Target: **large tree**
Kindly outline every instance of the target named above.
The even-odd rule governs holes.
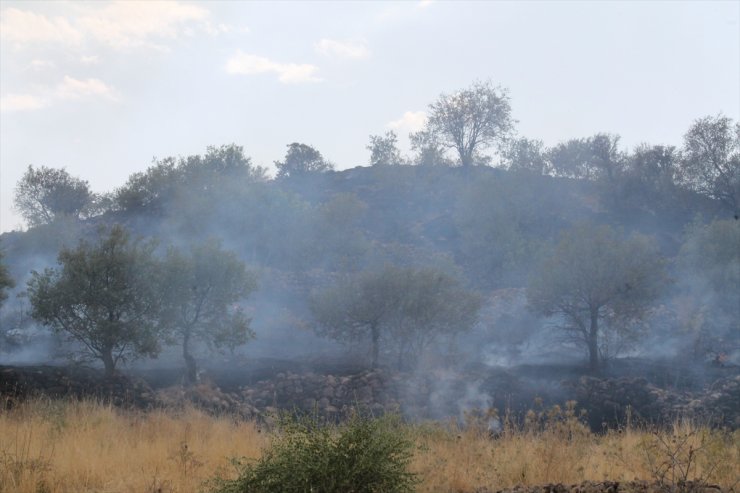
[[[162,290],[164,294],[162,324],[181,346],[186,367],[186,381],[193,384],[197,379],[197,366],[193,352],[195,342],[201,342],[216,348],[232,348],[245,343],[254,335],[250,327],[250,319],[238,304],[257,288],[255,277],[236,256],[233,252],[224,251],[217,242],[211,241],[193,248],[187,255],[174,247],[169,249],[164,263]]]
[[[569,333],[574,341],[584,346],[588,352],[590,368],[594,371],[599,370],[601,345],[604,340],[605,331],[628,332],[639,326],[649,313],[651,306],[660,293],[665,280],[663,263],[653,242],[644,237],[634,236],[628,239],[621,239],[617,233],[608,226],[582,224],[564,233],[551,255],[546,258],[531,277],[527,293],[530,306],[537,314],[560,317],[560,327]]]
[[[382,342],[392,341],[400,361],[412,361],[419,353],[439,336],[468,330],[475,322],[480,305],[478,296],[462,288],[455,278],[441,271],[430,268],[417,269],[388,266],[381,270],[364,272],[345,279],[334,286],[314,294],[311,300],[311,308],[319,333],[341,341],[361,341],[370,339],[372,367],[378,367]]]
[[[276,161],[275,164],[278,170],[277,177],[291,177],[305,175],[311,173],[316,173],[329,171],[333,170],[333,164],[327,161],[320,152],[311,146],[300,143],[290,143],[284,161]]]
[[[459,155],[460,163],[463,167],[472,166],[482,151],[495,144],[499,144],[506,140],[513,127],[513,123],[508,93],[505,89],[493,86],[489,80],[485,82],[476,82],[468,88],[449,94],[443,94],[429,106],[429,114],[426,130],[439,137],[441,143],[446,147],[455,149]]]
[[[15,207],[31,226],[51,223],[60,216],[67,216],[80,217],[94,201],[94,195],[90,190],[87,182],[71,176],[66,170],[49,168],[44,166],[37,169],[30,165],[16,186],[14,201]]]
[[[721,115],[700,118],[693,123],[684,137],[682,168],[682,179],[689,188],[721,201],[736,215],[740,212],[740,122],[734,124],[731,118]]]
[[[127,232],[118,224],[107,231],[101,229],[96,243],[81,241],[75,249],[62,249],[58,257],[59,268],[48,268],[42,273],[33,271],[28,287],[33,317],[56,331],[65,333],[80,344],[84,355],[102,361],[107,375],[112,375],[120,361],[141,355],[154,356],[159,350],[158,324],[160,297],[157,287],[158,269],[152,254],[155,244],[131,240]]]

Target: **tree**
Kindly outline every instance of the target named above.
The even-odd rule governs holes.
[[[188,384],[197,381],[197,367],[192,345],[199,341],[216,348],[226,347],[233,348],[246,342],[255,335],[250,327],[250,320],[238,303],[256,289],[256,280],[254,275],[247,271],[245,265],[233,253],[222,250],[218,242],[211,241],[192,249],[188,255],[173,247],[169,249],[163,267],[163,289],[164,295],[162,324],[173,338],[181,344],[186,367],[186,377]]]
[[[31,226],[36,226],[50,223],[60,216],[71,216],[78,218],[83,214],[87,206],[92,203],[94,196],[89,187],[87,182],[71,176],[66,170],[49,168],[44,166],[37,169],[30,165],[17,185],[15,191],[14,203],[15,207]]]
[[[505,141],[513,127],[508,92],[504,89],[492,86],[491,81],[476,82],[470,87],[451,94],[443,94],[429,106],[430,111],[426,130],[439,136],[441,144],[448,148],[454,148],[458,153],[461,165],[465,167],[473,166],[479,153],[494,144],[500,144]]]
[[[724,204],[737,215],[740,210],[740,122],[735,123],[728,117],[719,115],[700,118],[693,123],[684,137],[683,154],[681,165],[683,182],[689,188],[718,200]]]
[[[284,162],[276,161],[275,164],[278,170],[277,178],[290,177],[303,175],[311,173],[319,173],[333,170],[333,166],[330,162],[326,161],[319,151],[309,145],[298,143],[292,143],[287,146],[288,148]]]
[[[394,340],[400,362],[405,358],[414,358],[438,336],[468,330],[475,322],[480,304],[479,298],[474,294],[462,288],[457,280],[444,272],[429,268],[421,269],[388,266],[378,271],[367,271],[348,278],[334,286],[313,294],[310,305],[319,333],[341,341],[355,341],[370,338],[373,368],[378,366],[382,340]]]
[[[532,173],[538,175],[546,175],[549,171],[549,164],[544,147],[543,141],[525,138],[517,138],[512,141],[505,151],[504,156],[508,169],[512,171]]]
[[[397,135],[393,130],[389,130],[383,135],[370,135],[370,144],[366,147],[371,153],[370,162],[371,166],[381,166],[405,164],[405,160],[401,155],[400,151],[397,146]]]
[[[624,160],[618,148],[619,136],[604,133],[600,133],[588,138],[574,139],[561,143],[550,149],[548,156],[556,173],[560,176],[571,178],[591,180],[603,179],[608,183],[612,183],[623,166]]]
[[[0,307],[7,297],[6,289],[15,287],[15,283],[9,273],[6,265],[2,262],[4,254],[0,249]]]
[[[603,342],[606,331],[614,331],[626,335],[640,325],[649,313],[651,305],[659,294],[665,280],[663,263],[653,242],[644,237],[635,236],[622,241],[611,227],[583,224],[564,233],[554,251],[533,274],[528,287],[528,302],[535,313],[547,316],[558,315],[562,321],[561,328],[573,336],[573,340],[588,349],[590,370],[597,371],[600,365],[600,346]]]
[[[155,356],[159,350],[158,320],[160,299],[157,287],[158,269],[152,254],[155,244],[131,241],[128,233],[118,224],[107,231],[99,229],[97,242],[92,244],[82,240],[75,249],[62,249],[58,257],[59,269],[47,268],[43,273],[33,272],[28,286],[33,318],[59,332],[63,332],[82,345],[82,354],[102,361],[108,376],[114,374],[117,364],[125,359],[142,355]]]
[[[426,130],[422,130],[408,135],[411,143],[411,147],[417,154],[414,160],[414,164],[421,166],[438,166],[449,167],[454,164],[446,155],[446,149],[440,142],[437,136]]]

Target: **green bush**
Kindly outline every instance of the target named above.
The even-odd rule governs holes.
[[[397,492],[411,492],[416,481],[415,475],[406,470],[412,457],[412,442],[397,416],[388,416],[374,419],[356,416],[344,424],[337,426],[322,425],[315,419],[293,419],[282,423],[280,431],[271,445],[259,460],[241,465],[240,477],[235,480],[218,479],[211,483],[213,493],[310,492],[332,493]]]

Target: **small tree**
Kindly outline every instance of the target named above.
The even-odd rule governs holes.
[[[476,295],[463,289],[453,277],[435,269],[419,269],[388,266],[379,271],[367,271],[351,277],[326,290],[314,294],[311,301],[311,308],[319,333],[341,341],[357,341],[369,337],[371,346],[372,366],[377,367],[383,339],[395,341],[399,358],[409,357],[413,360],[427,345],[443,334],[452,334],[470,329],[476,319],[480,301]]]
[[[504,159],[509,170],[517,172],[522,172],[531,173],[537,175],[544,175],[548,173],[550,166],[544,148],[543,141],[525,138],[516,138],[507,147],[504,153]]]
[[[492,85],[490,81],[485,82],[476,82],[470,87],[451,94],[443,94],[429,106],[430,112],[426,130],[438,136],[443,145],[456,150],[460,159],[460,164],[464,167],[472,166],[480,152],[494,144],[499,144],[506,140],[513,127],[509,97],[506,90]]]
[[[574,139],[561,143],[550,149],[548,156],[557,175],[571,178],[592,180],[603,179],[609,184],[616,178],[624,163],[624,159],[618,149],[619,136],[604,133],[600,133],[588,138]]]
[[[420,166],[438,166],[449,167],[454,164],[446,155],[446,149],[440,142],[439,138],[428,130],[423,130],[409,134],[412,150],[417,153],[413,163]]]
[[[402,157],[397,145],[398,140],[397,135],[393,130],[389,130],[383,135],[370,135],[370,143],[366,148],[371,152],[370,161],[371,166],[380,166],[405,164],[406,160]]]
[[[298,176],[312,173],[319,173],[333,170],[333,166],[330,162],[326,161],[319,151],[309,145],[298,143],[292,143],[287,146],[288,148],[284,162],[276,161],[275,164],[278,170],[277,178]]]
[[[25,173],[17,185],[15,191],[14,204],[16,208],[31,226],[35,226],[50,223],[60,216],[68,216],[79,217],[93,201],[94,196],[89,187],[87,182],[71,176],[66,170],[49,168],[44,166],[36,170],[30,164]]]
[[[193,248],[188,256],[175,248],[170,248],[165,261],[162,275],[164,298],[162,323],[181,345],[186,366],[186,378],[189,384],[197,380],[196,360],[193,354],[193,345],[197,340],[216,348],[226,347],[232,348],[245,343],[254,335],[250,327],[250,321],[238,303],[256,289],[256,277],[247,271],[245,265],[231,252],[224,251],[217,242],[213,241]]]
[[[49,326],[56,331],[63,332],[82,344],[82,354],[102,361],[107,375],[112,375],[120,361],[141,355],[154,356],[159,352],[159,340],[157,328],[160,300],[157,290],[158,269],[152,255],[153,243],[132,242],[127,232],[120,226],[115,226],[108,231],[101,229],[96,244],[81,241],[75,249],[62,249],[58,257],[59,269],[46,269],[43,273],[33,272],[28,288],[33,318]]]
[[[719,200],[737,215],[740,210],[740,123],[735,123],[728,117],[717,115],[716,117],[708,116],[695,121],[684,137],[683,158],[681,165],[683,182],[689,188]]]
[[[597,371],[600,365],[600,346],[605,330],[627,332],[645,319],[652,304],[659,295],[665,279],[662,261],[653,243],[646,238],[637,236],[622,241],[610,227],[584,224],[564,233],[554,251],[535,272],[530,281],[527,295],[530,306],[536,313],[548,316],[556,315],[562,317],[561,327],[588,350],[590,370]]]

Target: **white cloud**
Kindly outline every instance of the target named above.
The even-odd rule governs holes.
[[[313,46],[320,53],[327,56],[333,56],[343,58],[359,59],[366,58],[371,54],[364,41],[357,41],[347,40],[343,41],[323,38]]]
[[[390,122],[386,124],[386,127],[398,131],[415,132],[422,129],[426,123],[427,117],[424,111],[407,111],[398,119]]]
[[[90,55],[88,56],[83,56],[80,58],[80,62],[87,65],[97,64],[99,61],[99,56],[97,55]]]
[[[140,47],[167,48],[162,42],[200,31],[213,35],[231,31],[231,27],[225,24],[213,25],[210,21],[210,11],[198,5],[171,1],[165,2],[121,1],[108,3],[91,3],[76,5],[72,15],[51,18],[31,11],[14,8],[2,9],[0,25],[2,39],[18,45],[37,43],[79,45],[85,41],[96,41],[120,50]]]
[[[56,65],[55,63],[49,60],[33,59],[29,64],[29,68],[36,71],[41,71],[54,68]]]
[[[272,73],[277,74],[279,82],[290,84],[313,82],[319,82],[323,79],[317,78],[318,67],[308,64],[284,63],[274,61],[267,58],[241,52],[237,50],[237,53],[228,60],[225,67],[226,72],[230,74],[250,75]]]
[[[82,80],[73,78],[69,76],[65,76],[63,80],[57,88],[56,94],[58,98],[66,100],[71,99],[80,99],[90,97],[100,97],[115,101],[120,100],[116,90],[99,79],[94,78],[90,78]]]
[[[433,0],[419,0],[417,4],[417,7],[421,9],[425,9],[429,7],[433,2]]]
[[[33,95],[27,94],[10,94],[0,97],[0,112],[7,112],[37,110],[45,107],[48,105],[48,101]]]
[[[66,19],[62,17],[50,18],[36,13],[15,8],[7,8],[0,11],[0,37],[4,40],[15,44],[38,43],[48,43],[77,44],[82,40],[83,34],[78,30]]]

